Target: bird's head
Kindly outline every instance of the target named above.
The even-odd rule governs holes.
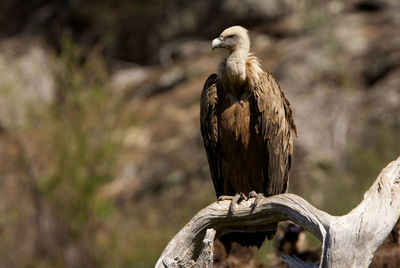
[[[224,30],[219,37],[214,39],[212,42],[212,49],[223,48],[228,50],[232,52],[239,50],[243,50],[247,52],[249,51],[250,47],[250,42],[247,29],[243,27],[239,26],[233,26]]]

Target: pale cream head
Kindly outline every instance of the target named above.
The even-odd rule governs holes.
[[[250,42],[248,34],[248,30],[243,27],[239,26],[233,26],[226,29],[222,32],[220,36],[212,41],[212,48],[213,50],[217,48],[223,48],[228,50],[231,52],[242,50],[245,52],[249,52],[250,46]]]

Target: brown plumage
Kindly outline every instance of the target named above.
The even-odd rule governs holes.
[[[217,197],[224,195],[234,195],[241,192],[247,195],[252,191],[268,196],[287,192],[293,147],[291,129],[297,134],[296,126],[293,121],[290,105],[273,75],[261,69],[258,59],[249,53],[250,43],[247,30],[239,26],[227,28],[218,38],[213,41],[213,48],[225,48],[228,53],[219,66],[218,74],[212,74],[205,83],[201,98],[201,130],[211,173]],[[243,245],[261,245],[265,238],[265,233],[258,234],[237,234],[227,240],[236,241]]]

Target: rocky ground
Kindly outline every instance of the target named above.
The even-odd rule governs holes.
[[[355,206],[382,168],[400,154],[400,34],[400,4],[394,0],[376,0],[329,1],[323,4],[312,1],[285,1],[279,6],[276,1],[245,1],[241,10],[235,9],[239,4],[232,0],[218,6],[220,16],[231,14],[232,18],[213,21],[214,28],[194,33],[207,23],[209,4],[198,6],[200,12],[191,29],[171,28],[171,38],[161,41],[155,61],[160,64],[135,64],[115,58],[104,58],[101,46],[88,50],[65,39],[58,49],[53,49],[45,39],[22,33],[0,41],[0,138],[1,154],[0,221],[0,267],[28,267],[37,262],[44,267],[78,267],[76,263],[85,263],[85,267],[103,266],[127,267],[151,267],[169,240],[199,209],[216,200],[200,135],[199,122],[199,99],[204,81],[216,68],[223,54],[211,51],[210,37],[218,35],[226,24],[239,23],[249,27],[253,53],[260,58],[263,68],[274,73],[291,103],[299,134],[295,141],[295,156],[289,191],[300,195],[316,206],[334,214],[343,214]],[[271,241],[257,253],[243,253],[246,257],[229,260],[230,267],[262,267],[271,261]],[[183,18],[186,10],[177,12]],[[245,19],[250,12],[254,17]],[[312,246],[319,246],[313,239]]]

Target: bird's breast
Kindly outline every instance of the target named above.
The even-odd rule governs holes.
[[[223,186],[223,193],[229,195],[241,192],[247,194],[253,190],[257,192],[263,192],[263,170],[264,152],[263,148],[257,146],[257,142],[253,120],[251,112],[252,104],[252,98],[225,102],[220,113],[219,132],[219,136],[221,155]]]
[[[249,100],[232,100],[227,103],[223,108],[220,117],[220,132],[221,140],[225,141],[229,143],[240,143],[241,146],[245,148],[249,145],[251,133],[250,132],[250,119],[251,115],[250,106]]]

